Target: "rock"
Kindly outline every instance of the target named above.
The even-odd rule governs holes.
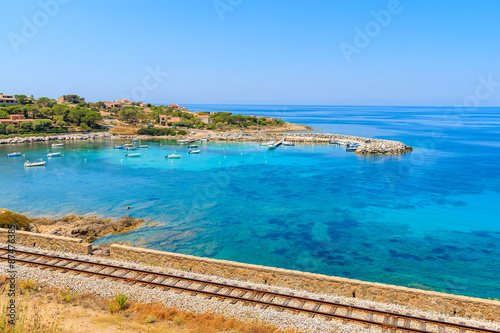
[[[34,223],[30,223],[29,226],[29,227],[27,231],[29,231],[35,233],[39,233],[39,231],[37,227]]]
[[[136,220],[134,218],[130,217],[123,217],[118,220],[113,222],[110,224],[113,229],[113,230],[118,231],[122,230],[136,224]]]

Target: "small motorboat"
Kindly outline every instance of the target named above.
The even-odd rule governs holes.
[[[168,159],[179,159],[183,156],[180,155],[172,154],[168,155],[166,155],[165,158]]]
[[[123,144],[123,147],[132,147],[135,145],[133,144]]]
[[[124,146],[122,145],[120,146],[116,145],[115,144],[114,149],[124,149]]]
[[[268,141],[270,142],[265,142],[261,143],[261,146],[266,146],[266,147],[270,145],[274,145],[275,143],[275,141]]]
[[[140,140],[136,139],[132,139],[131,142],[137,142]]]
[[[187,147],[191,149],[192,148],[198,148],[198,145],[190,145]]]
[[[6,154],[7,157],[18,157],[22,155],[21,152],[14,152]]]
[[[141,154],[139,153],[128,153],[130,154],[126,154],[125,157],[140,157]]]
[[[204,142],[208,142],[209,140],[205,138],[203,138],[199,141]]]
[[[340,145],[340,142],[339,141],[335,141],[330,139],[329,142],[329,144],[334,145]]]
[[[47,154],[47,157],[59,157],[63,155],[59,152],[55,152],[57,153],[51,153]]]
[[[26,161],[24,164],[24,167],[32,167],[45,166],[46,164],[46,162],[45,161],[33,162]]]
[[[137,147],[125,147],[126,150],[137,150]]]
[[[268,150],[275,150],[276,148],[277,147],[273,144],[269,144],[268,146]]]
[[[202,151],[200,150],[191,150],[187,153],[190,154],[198,154]]]
[[[283,141],[282,145],[285,146],[294,146],[294,143],[290,141]]]
[[[139,145],[138,148],[148,148],[148,145]]]
[[[59,143],[57,144],[53,144],[51,145],[53,148],[64,147],[64,144],[63,143]]]
[[[183,140],[177,140],[177,143],[182,144],[184,144],[188,142],[190,140],[185,139]]]
[[[355,152],[357,149],[357,147],[347,147],[346,150],[348,152]]]

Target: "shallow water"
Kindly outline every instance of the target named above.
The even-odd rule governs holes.
[[[269,151],[253,143],[211,143],[201,145],[201,155],[187,155],[187,148],[168,141],[142,142],[150,145],[141,158],[124,158],[125,152],[112,149],[114,141],[98,140],[67,143],[60,158],[50,158],[46,167],[25,169],[22,165],[25,158],[34,160],[46,156],[50,144],[0,145],[0,206],[35,216],[62,216],[68,214],[87,214],[108,217],[132,216],[158,223],[126,234],[104,237],[96,242],[124,241],[154,249],[320,273],[487,298],[500,297],[500,180],[500,117],[496,108],[482,108],[471,112],[442,108],[286,106],[192,106],[191,110],[222,110],[245,114],[259,114],[307,124],[329,132],[399,140],[415,147],[414,153],[397,156],[358,156],[339,147],[305,144]],[[6,159],[5,152],[23,151],[26,157]],[[163,156],[175,152],[184,156],[179,160],[166,160]]]

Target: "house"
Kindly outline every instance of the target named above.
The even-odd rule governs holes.
[[[27,119],[22,115],[10,115],[10,119],[0,119],[0,124],[12,124],[17,125],[22,122],[30,121],[34,121],[36,119]]]
[[[76,104],[85,103],[85,98],[80,98],[79,96],[75,95],[64,95],[60,97],[59,96],[57,104],[62,104],[67,103]]]
[[[160,114],[159,119],[160,124],[164,124],[165,125],[170,124],[174,124],[182,121],[183,119],[180,117],[173,117],[165,115],[161,115]]]
[[[208,115],[197,115],[197,118],[201,120],[205,124],[212,124],[213,122],[212,118]]]
[[[104,102],[105,105],[107,109],[110,109],[115,107],[119,108],[122,107],[122,103],[121,102],[109,101],[108,102]]]
[[[12,96],[14,95],[8,95],[0,94],[0,104],[13,105],[17,105],[17,99]]]

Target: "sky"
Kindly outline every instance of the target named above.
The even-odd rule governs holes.
[[[0,93],[29,95],[56,98],[64,94],[77,94],[91,101],[127,99],[155,103],[218,104],[425,105],[451,105],[500,106],[500,84],[499,1],[363,0],[354,1],[318,0],[313,1],[283,0],[163,0],[159,1],[93,0],[0,0],[3,15],[0,24]]]

